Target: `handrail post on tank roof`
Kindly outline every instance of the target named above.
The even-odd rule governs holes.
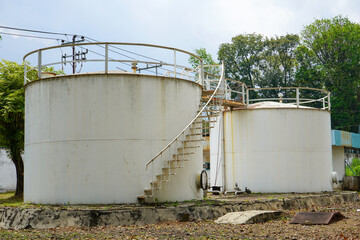
[[[199,76],[199,81],[201,85],[204,89],[205,85],[204,87],[204,74],[203,63],[202,60],[198,69],[199,73],[198,72]]]
[[[299,89],[297,86],[296,91],[296,105],[298,109],[299,107]]]
[[[249,108],[249,89],[246,89],[246,107]]]
[[[176,51],[174,48],[173,52],[174,50],[174,78],[176,78]]]
[[[41,79],[41,70],[42,58],[41,53],[42,55],[41,50],[38,50],[38,79]]]
[[[242,83],[242,103],[245,104],[245,85],[246,84]]]
[[[23,62],[24,68],[24,86],[27,82],[27,65],[26,61]]]
[[[108,74],[108,43],[106,43],[105,46],[105,74]]]

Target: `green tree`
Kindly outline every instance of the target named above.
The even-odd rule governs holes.
[[[239,35],[233,38],[232,39],[232,43],[227,43],[221,44],[218,53],[218,59],[225,62],[225,73],[227,78],[238,80],[244,82],[247,86],[251,87],[255,87],[260,80],[261,75],[260,72],[260,65],[262,57],[263,52],[265,47],[264,37],[262,35],[253,33],[255,34],[247,34]]]
[[[284,36],[278,36],[270,38],[266,38],[265,43],[265,48],[262,59],[261,64],[261,77],[259,80],[258,85],[261,87],[289,87],[294,86],[296,68],[297,64],[295,56],[295,51],[299,44],[299,36],[295,34],[288,34]],[[274,90],[272,91],[264,91],[263,95],[267,97],[277,97],[278,92]],[[294,92],[290,92],[284,91],[283,93],[285,98],[288,97],[295,97]],[[294,96],[287,96],[292,93]]]
[[[0,64],[0,146],[5,147],[7,150],[9,156],[13,162],[16,168],[17,179],[16,196],[20,198],[23,194],[23,178],[24,168],[22,156],[24,145],[24,104],[23,73],[23,66],[13,62],[3,60]]]
[[[360,159],[358,158],[353,158],[351,163],[350,166],[351,167],[347,166],[346,165],[345,174],[347,176],[360,176]]]
[[[217,65],[220,63],[215,62],[211,54],[207,52],[205,48],[200,48],[195,50],[195,54],[200,57],[203,61],[203,65]],[[190,55],[189,62],[192,66],[194,70],[195,69],[201,64],[200,60]],[[219,68],[217,67],[206,67],[205,70],[205,72],[215,75],[219,75]]]
[[[233,38],[231,43],[221,44],[218,54],[220,60],[225,62],[226,70],[226,77],[244,82],[247,86],[252,88],[257,87],[283,87],[292,86],[294,82],[296,66],[295,51],[299,43],[299,36],[295,34],[288,34],[284,36],[269,38],[263,36],[259,34],[242,34]],[[251,92],[251,98],[259,97],[277,97],[278,92],[274,90],[270,91],[266,90],[258,93]],[[287,92],[284,92],[286,97]]]
[[[24,184],[24,168],[22,156],[24,149],[24,119],[25,107],[24,102],[25,102],[23,85],[24,77],[24,66],[10,61],[2,60],[0,63],[0,146],[5,147],[10,158],[15,165],[17,177],[17,183],[15,197],[22,197]],[[37,80],[37,71],[29,71],[27,77],[31,80]],[[43,71],[50,71],[54,72],[53,68],[44,68]],[[61,75],[61,72],[55,72]]]
[[[331,19],[327,19],[315,20],[315,22],[305,27],[302,33],[303,46],[301,51],[309,56],[305,58],[308,63],[302,65],[297,74],[298,77],[303,76],[308,78],[306,82],[311,82],[311,75],[316,77],[321,76],[323,79],[323,84],[332,94],[332,127],[343,129],[349,131],[356,131],[360,121],[360,46],[359,42],[360,36],[360,24],[351,22],[347,17],[338,16]]]

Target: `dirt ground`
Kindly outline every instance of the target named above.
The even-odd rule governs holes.
[[[327,225],[299,225],[289,224],[291,218],[285,218],[257,224],[242,225],[217,224],[212,221],[178,222],[166,222],[143,226],[94,227],[92,228],[77,228],[71,227],[42,230],[29,229],[21,230],[8,230],[0,229],[0,239],[360,239],[360,202],[355,202],[338,205],[334,205],[323,207],[314,206],[310,209],[302,209],[285,211],[292,215],[301,211],[322,211],[331,212],[340,211],[346,218],[340,221]]]

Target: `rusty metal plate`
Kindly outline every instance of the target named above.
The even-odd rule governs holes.
[[[331,223],[337,221],[341,220],[345,218],[340,212],[298,212],[293,218],[290,222],[292,224],[310,224],[308,225],[319,224],[326,225]]]

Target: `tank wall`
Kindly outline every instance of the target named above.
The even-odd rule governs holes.
[[[256,192],[308,192],[331,191],[331,181],[332,164],[330,118],[330,113],[326,111],[301,109],[261,109],[259,110],[246,110],[226,112],[224,119],[225,155],[225,164],[226,186],[227,190],[232,190],[237,182],[241,189],[247,187]]]
[[[127,203],[136,202],[137,195],[144,195],[144,188],[149,188],[151,177],[150,172],[145,170],[145,164],[175,137],[189,122],[195,115],[199,107],[199,100],[201,96],[201,87],[193,82],[177,79],[140,75],[125,74],[121,75],[79,75],[48,79],[32,83],[26,86],[25,153],[25,184],[24,195],[25,201],[40,203]],[[199,172],[201,169],[188,170]]]
[[[345,175],[345,159],[344,146],[334,146],[333,144],[332,149],[332,157],[333,171],[336,172],[337,172],[339,179],[337,180],[342,180]]]

